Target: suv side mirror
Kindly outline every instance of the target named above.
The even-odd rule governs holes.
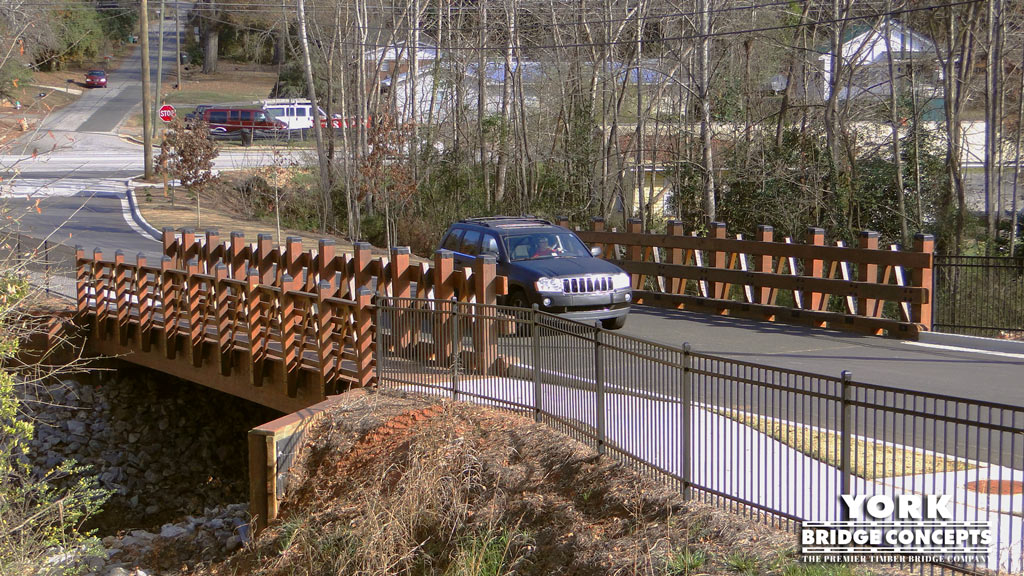
[[[590,248],[590,253],[595,257],[601,257],[603,253],[602,248],[598,246],[595,246]]]

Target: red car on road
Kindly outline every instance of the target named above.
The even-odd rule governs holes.
[[[107,87],[107,76],[104,70],[92,70],[87,73],[86,78],[86,86],[91,88],[96,87]]]

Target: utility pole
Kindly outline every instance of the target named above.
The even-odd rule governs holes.
[[[159,20],[158,29],[158,54],[156,84],[155,99],[152,112],[153,116],[152,127],[153,134],[155,138],[158,127],[158,110],[162,103],[162,74],[164,51],[164,40],[165,0],[160,0]]]
[[[181,46],[180,42],[181,38],[180,21],[180,2],[175,2],[176,38],[176,63],[177,67],[176,84],[176,90],[182,90],[182,67]]]
[[[151,127],[152,117],[150,112],[152,108],[150,87],[150,61],[148,15],[148,0],[140,0],[141,4],[140,9],[141,16],[140,21],[140,34],[142,45],[142,93],[143,125],[144,165],[144,176],[147,180],[153,177],[152,131]]]

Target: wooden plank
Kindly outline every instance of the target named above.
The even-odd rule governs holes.
[[[698,266],[661,264],[611,260],[629,273],[658,274],[701,281],[713,281],[799,291],[812,290],[842,296],[867,297],[914,303],[926,302],[930,296],[929,290],[923,288],[876,284],[865,282],[809,277],[713,268]]]
[[[709,238],[694,236],[686,236],[678,237],[666,234],[645,234],[610,232],[581,231],[577,234],[585,243],[619,243],[640,246],[656,246],[694,250],[732,252],[740,252],[750,255],[763,255],[777,257],[792,257],[802,259],[816,257],[826,261],[839,260],[854,263],[871,263],[879,265],[901,265],[907,268],[925,267],[931,264],[930,256],[916,251],[895,253],[888,251],[846,247],[820,246],[811,246],[800,244],[786,244],[775,242],[760,242],[753,240],[740,240],[725,238]]]
[[[715,301],[690,295],[675,295],[652,292],[646,292],[641,295],[649,305],[670,308],[680,307],[690,310],[717,313],[724,308],[729,309],[729,315],[757,319],[761,319],[766,316],[774,316],[783,322],[813,326],[823,323],[829,328],[878,335],[884,330],[887,337],[907,338],[916,339],[923,327],[917,324],[888,319],[846,315],[841,313],[822,311],[800,310],[777,306],[743,303],[727,300]]]

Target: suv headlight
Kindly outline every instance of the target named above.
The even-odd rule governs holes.
[[[620,273],[612,276],[612,285],[614,290],[629,288],[631,284],[631,276],[627,273]]]
[[[538,292],[545,293],[563,293],[563,284],[562,280],[555,278],[541,277],[536,281],[535,285]]]

